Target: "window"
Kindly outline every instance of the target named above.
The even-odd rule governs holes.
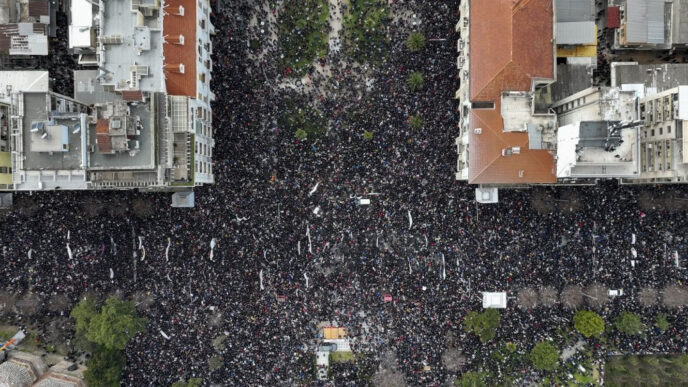
[[[668,126],[667,129],[667,133],[670,134],[671,134],[671,126]]]
[[[651,136],[654,136],[655,135],[655,131],[653,128],[651,131]]]
[[[4,166],[1,166],[0,169],[0,174],[5,174],[9,173],[8,167]]]
[[[472,102],[471,107],[473,109],[494,109],[495,107],[494,102],[490,102]]]
[[[663,133],[663,129],[661,126],[659,129],[659,135],[662,135]]]

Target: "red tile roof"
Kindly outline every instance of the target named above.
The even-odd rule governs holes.
[[[99,134],[109,134],[109,120],[107,119],[99,119],[97,120],[96,129],[96,133]]]
[[[170,64],[173,65],[183,64],[185,70],[183,74],[177,72],[165,71],[167,92],[171,95],[183,95],[196,98],[196,65],[197,61],[196,40],[196,33],[197,21],[196,19],[197,7],[195,0],[169,0],[165,2],[165,9],[166,13],[163,20],[163,36],[174,36],[183,35],[185,41],[184,45],[165,43],[163,47],[164,65]],[[176,15],[180,5],[184,7],[184,16]]]
[[[42,16],[50,16],[49,4],[48,0],[29,0],[28,7],[28,12],[31,17],[39,18]]]
[[[610,28],[619,28],[620,26],[620,10],[618,6],[612,6],[607,8],[607,27]]]
[[[501,115],[501,94],[505,91],[530,91],[532,78],[554,79],[553,7],[551,0],[483,0],[471,2],[470,17],[470,101],[493,101],[496,108],[488,110],[470,110],[469,184],[556,183],[554,158],[548,150],[528,150],[528,133],[503,133],[504,124]],[[520,154],[505,157],[501,155],[503,148],[521,146]],[[482,128],[482,134],[476,134],[474,128]],[[523,177],[518,176],[523,169]]]
[[[143,96],[141,91],[139,90],[132,90],[130,91],[122,91],[122,99],[125,101],[133,101],[131,102],[138,101],[143,101]]]

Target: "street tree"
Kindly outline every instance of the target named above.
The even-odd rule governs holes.
[[[594,312],[589,310],[582,310],[577,312],[574,316],[574,325],[575,329],[579,331],[584,337],[588,338],[592,336],[596,336],[601,334],[604,330],[604,321],[601,316]]]
[[[112,349],[123,350],[128,341],[138,333],[144,331],[147,320],[143,318],[136,317],[134,303],[130,301],[122,301],[113,296],[108,298],[102,308],[100,313],[92,317],[89,324],[87,337],[89,341],[103,345],[106,349]]]
[[[409,127],[413,129],[418,129],[424,126],[424,121],[423,119],[419,114],[409,117],[408,122]]]
[[[655,324],[656,327],[662,332],[666,331],[670,326],[670,324],[667,319],[666,315],[663,313],[658,313],[656,317]]]
[[[558,366],[559,353],[558,349],[554,345],[547,341],[541,341],[536,344],[531,351],[530,358],[534,368],[538,370],[547,371],[552,371]]]
[[[122,371],[125,365],[125,358],[121,350],[111,350],[101,347],[86,363],[88,369],[84,372],[84,376],[86,383],[89,387],[116,387],[120,386],[120,379]]]
[[[410,91],[415,91],[419,90],[423,87],[424,83],[424,77],[422,73],[418,71],[415,71],[411,73],[407,79],[407,84],[409,87]]]
[[[406,43],[407,48],[412,52],[416,52],[422,50],[425,46],[426,42],[426,38],[422,33],[418,32],[412,32],[408,37]]]
[[[645,325],[641,321],[640,317],[633,313],[625,311],[620,314],[616,319],[614,323],[615,328],[624,334],[634,336],[639,335],[646,329]]]
[[[496,335],[496,331],[500,322],[500,313],[495,309],[490,308],[485,310],[483,313],[472,311],[468,313],[465,319],[464,326],[466,331],[475,333],[480,338],[481,342],[485,343],[493,339]]]

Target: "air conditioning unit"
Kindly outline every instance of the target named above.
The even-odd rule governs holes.
[[[513,154],[520,154],[520,147],[512,147],[512,150]]]
[[[474,131],[475,134],[482,134],[482,128],[475,128]]]

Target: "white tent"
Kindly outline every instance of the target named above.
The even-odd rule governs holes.
[[[506,292],[482,292],[483,296],[483,308],[487,308],[504,309],[507,307],[507,299]]]

